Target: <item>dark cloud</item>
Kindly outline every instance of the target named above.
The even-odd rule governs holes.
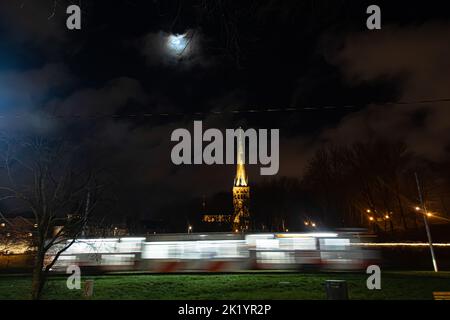
[[[29,132],[38,131],[51,131],[53,127],[52,121],[42,114],[44,104],[60,90],[72,84],[75,80],[64,65],[50,63],[41,67],[27,70],[11,70],[0,72],[0,129],[8,131],[25,131]]]
[[[65,22],[67,17],[66,12],[66,7],[65,2],[56,1],[56,8],[54,0],[43,0],[36,4],[36,1],[26,0],[22,1],[2,1],[0,4],[0,26],[9,30],[9,36],[15,41],[25,43],[31,43],[39,45],[45,42],[48,48],[67,40],[67,31]]]
[[[85,88],[77,90],[66,97],[50,101],[47,105],[47,109],[60,116],[87,116],[104,115],[111,116],[130,101],[134,101],[140,103],[146,103],[147,96],[139,82],[134,79],[126,77],[121,77],[109,81],[105,84],[98,88]]]
[[[450,25],[445,23],[428,23],[423,25],[407,26],[384,26],[381,31],[350,34],[345,37],[343,48],[327,54],[329,61],[339,67],[348,85],[355,86],[368,82],[382,79],[393,84],[400,79],[400,91],[397,101],[408,102],[449,98],[450,74],[450,65],[448,57],[450,53]],[[448,102],[439,103],[418,103],[394,105],[374,104],[359,112],[345,117],[338,126],[323,133],[323,137],[328,140],[343,143],[349,143],[356,140],[380,137],[402,140],[406,142],[411,150],[429,159],[439,160],[449,156],[446,148],[450,142],[450,106]],[[417,123],[418,116],[422,119],[421,123]]]

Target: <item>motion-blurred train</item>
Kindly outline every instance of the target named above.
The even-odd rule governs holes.
[[[64,272],[69,265],[78,265],[83,271],[88,270],[99,272],[120,271],[137,271],[163,273],[176,272],[228,272],[250,270],[309,270],[332,271],[355,271],[365,269],[368,265],[377,263],[378,257],[377,252],[358,245],[365,236],[359,232],[317,232],[315,233],[264,233],[244,234],[234,233],[158,234],[145,237],[132,237],[85,239],[78,239],[60,256],[52,271],[57,272]]]

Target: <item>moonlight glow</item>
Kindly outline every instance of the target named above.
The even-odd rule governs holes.
[[[171,35],[168,37],[167,44],[170,51],[171,52],[177,55],[178,55],[182,54],[188,44],[187,40],[184,34],[182,35]]]

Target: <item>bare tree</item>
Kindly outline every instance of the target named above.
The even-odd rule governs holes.
[[[416,214],[413,209],[415,195],[407,187],[411,184],[407,179],[411,174],[410,170],[415,158],[406,148],[403,143],[377,140],[363,143],[357,143],[347,146],[328,146],[318,151],[311,160],[302,181],[306,188],[311,191],[315,199],[324,209],[327,215],[334,216],[335,221],[339,219],[344,225],[369,226],[377,230],[392,231],[405,231],[410,227],[407,221],[413,221]],[[439,199],[439,204],[443,202]]]
[[[36,230],[36,238],[35,263],[33,267],[31,295],[32,299],[40,299],[50,270],[54,265],[61,254],[70,247],[81,233],[97,204],[99,191],[101,187],[89,161],[81,152],[80,148],[70,148],[67,143],[39,138],[29,139],[18,139],[2,138],[0,142],[0,159],[1,163],[0,174],[0,197],[6,207],[19,203],[33,214]]]

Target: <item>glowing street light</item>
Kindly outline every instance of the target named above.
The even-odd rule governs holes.
[[[369,209],[366,210],[367,213],[371,213],[371,210]]]
[[[389,219],[390,218],[389,215],[385,215],[385,219]]]
[[[316,224],[314,223],[311,224],[312,227],[316,227]]]
[[[374,219],[371,215],[369,218],[370,221],[373,221]]]
[[[188,227],[188,233],[192,233],[192,227],[190,224]]]
[[[304,223],[305,226],[308,226],[309,224],[308,220],[307,222],[306,220]]]
[[[429,212],[428,213],[425,209],[425,214],[428,218],[429,217],[433,216],[433,214]],[[418,206],[416,206],[415,209],[417,211],[421,211],[421,208]]]

